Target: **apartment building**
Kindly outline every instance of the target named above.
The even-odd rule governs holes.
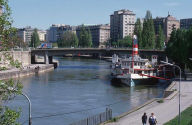
[[[153,19],[154,23],[155,33],[158,34],[159,30],[159,26],[161,26],[165,35],[166,39],[166,42],[168,42],[170,38],[171,32],[174,30],[172,29],[176,29],[180,28],[180,24],[179,20],[178,20],[174,17],[170,15],[166,16],[168,17],[158,17],[155,19]]]
[[[190,29],[192,26],[192,18],[188,18],[186,19],[180,19],[180,28],[183,29]]]
[[[38,30],[38,34],[39,38],[40,41],[45,42],[46,40],[46,33],[48,33],[44,30]]]
[[[92,37],[93,48],[94,47],[98,47],[102,48],[100,47],[105,47],[106,42],[109,41],[110,37],[110,25],[108,24],[101,24],[99,25],[89,25],[85,26],[85,29],[90,30]],[[77,37],[79,38],[79,36],[81,29],[82,26],[78,26],[76,30]]]
[[[23,42],[27,43],[28,44],[31,42],[31,38],[34,31],[34,28],[32,28],[29,26],[28,26],[24,28],[19,28],[17,34],[17,36],[23,40]]]
[[[114,14],[110,15],[110,36],[112,41],[116,41],[119,39],[125,38],[123,37],[130,35],[128,36],[133,36],[135,23],[135,13],[134,15],[133,11],[128,10],[124,9],[116,11],[115,10]]]
[[[62,24],[53,24],[47,31],[47,41],[50,42],[57,42],[57,40],[61,38],[64,33],[64,32],[68,31],[72,31],[72,32],[76,33],[76,28],[77,27],[68,25]]]

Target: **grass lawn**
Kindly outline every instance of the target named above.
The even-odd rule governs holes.
[[[192,125],[192,106],[191,106],[185,110],[181,113],[181,125]],[[178,116],[176,117],[170,121],[164,124],[165,125],[178,125]]]

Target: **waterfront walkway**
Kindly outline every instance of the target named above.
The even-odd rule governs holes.
[[[119,119],[118,122],[113,123],[109,123],[106,125],[141,125],[141,118],[144,112],[146,112],[148,117],[149,117],[152,112],[154,113],[157,118],[158,123],[156,124],[158,125],[162,125],[175,117],[179,114],[179,94],[178,94],[171,99],[172,100],[165,99],[163,103],[159,103],[156,101],[153,102],[136,111],[129,114]],[[181,111],[192,105],[192,81],[182,81],[181,84]],[[178,83],[180,82],[176,82],[175,86],[172,88],[178,90]]]

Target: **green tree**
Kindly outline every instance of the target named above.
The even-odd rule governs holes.
[[[150,49],[154,49],[155,47],[155,36],[154,25],[151,12],[149,11],[147,11],[145,19],[144,18],[143,29],[142,36],[143,48]]]
[[[13,22],[11,17],[10,14],[11,16],[11,11],[8,4],[8,0],[0,0],[0,5],[2,9],[3,13],[0,16],[0,33],[1,51],[2,49],[6,49],[6,50],[13,47],[10,45],[13,45],[13,41],[12,41],[10,36],[15,33],[15,28],[12,28],[12,22]]]
[[[79,40],[78,39],[77,35],[74,33],[72,33],[72,45],[70,46],[77,47],[78,47]]]
[[[22,85],[19,81],[15,82],[15,80],[11,79],[7,81],[1,81],[0,84],[0,125],[19,125],[19,122],[18,124],[17,120],[20,116],[20,110],[18,109],[15,110],[10,108],[7,106],[2,105],[3,103],[13,99],[15,96],[21,94],[22,90]]]
[[[159,30],[156,42],[156,49],[158,49],[162,50],[164,47],[165,37],[161,26],[159,24]]]
[[[31,37],[31,40],[30,47],[32,47],[36,48],[40,45],[40,41],[39,36],[37,30],[38,29],[35,29]]]
[[[79,46],[82,47],[91,47],[92,45],[92,37],[89,29],[87,30],[84,25],[82,25],[80,30],[79,39]]]
[[[139,48],[143,48],[142,35],[142,27],[141,23],[140,18],[138,18],[135,24],[134,34],[137,35]]]
[[[66,31],[62,36],[57,42],[58,43],[58,47],[61,47],[59,48],[64,47],[77,47],[78,45],[78,39],[76,35],[75,33],[74,35],[74,33],[70,31]]]
[[[169,58],[170,58],[179,65],[180,65],[182,69],[185,69],[186,67],[192,70],[192,63],[189,58],[191,58],[191,51],[192,45],[191,47],[192,40],[192,36],[191,38],[192,32],[192,30],[191,29],[186,31],[187,30],[182,30],[180,29],[176,30],[174,29],[171,34],[171,36],[166,48],[166,52]]]
[[[6,107],[4,103],[14,98],[16,94],[21,94],[22,85],[19,81],[13,80],[1,80],[0,83],[0,125],[16,125],[18,124],[17,120],[19,117],[20,113],[16,110],[10,109],[7,105]],[[0,37],[1,47],[0,51],[5,50],[3,51],[10,49],[8,48],[12,47],[13,42],[11,36],[13,36],[14,33],[15,35],[15,28],[12,28],[12,25],[11,12],[10,8],[8,4],[8,0],[0,0],[0,5],[3,10],[3,12],[0,16]],[[7,52],[3,52],[4,56],[9,60],[6,60],[11,62],[14,64],[11,57]],[[12,90],[9,89],[12,88]]]
[[[15,34],[16,35],[11,36],[11,41],[13,41],[13,47],[17,47],[16,48],[18,47],[20,48],[24,48],[28,47],[27,43],[25,42],[19,37]]]
[[[88,30],[88,36],[87,45],[88,47],[92,47],[92,36],[89,28]],[[97,46],[97,45],[96,44],[96,46]]]
[[[187,33],[187,40],[189,43],[189,48],[188,57],[192,59],[192,54],[191,56],[192,50],[192,26],[189,31]],[[192,66],[192,65],[191,64],[191,66]],[[192,67],[191,68],[192,70]]]
[[[125,36],[127,37],[122,38],[124,39],[118,40],[117,45],[118,43],[118,47],[132,47],[132,38],[129,36]]]

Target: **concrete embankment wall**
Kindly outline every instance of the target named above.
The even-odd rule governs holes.
[[[22,69],[14,69],[3,71],[0,72],[0,80],[3,80],[11,78],[17,78],[25,76],[32,75],[37,73],[41,73],[47,71],[54,70],[54,65],[52,64],[44,65],[46,64],[36,64],[38,65],[33,65],[25,67]]]
[[[6,59],[5,58],[7,57],[3,57],[7,54],[8,54],[12,57],[13,57],[14,60],[18,60],[21,64],[22,62],[22,66],[26,66],[31,64],[31,52],[29,51],[4,51],[0,52],[0,58],[1,56],[0,64],[3,66],[8,66],[9,65],[9,61]]]

